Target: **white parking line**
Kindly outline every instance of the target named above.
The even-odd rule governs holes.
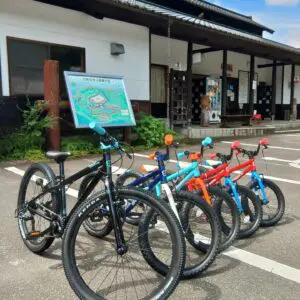
[[[262,157],[263,160],[272,161],[286,162],[289,163],[294,161],[283,159],[281,159],[273,157]]]
[[[300,270],[277,262],[273,260],[263,257],[241,249],[231,246],[230,248],[222,253],[224,255],[240,261],[252,266],[277,275],[281,277],[295,282],[300,284]],[[12,172],[20,176],[24,175],[25,171],[22,170],[15,167],[9,167],[4,169],[11,172]],[[78,191],[74,189],[68,189],[67,194],[77,198],[78,195]]]
[[[25,173],[26,172],[18,168],[14,167],[8,167],[4,169],[8,171],[9,171],[21,176],[24,176]],[[78,191],[74,189],[71,188],[67,188],[66,186],[66,194],[73,197],[77,198],[78,196]]]
[[[268,148],[275,149],[287,150],[294,151],[300,151],[300,149],[298,148],[290,148],[284,147],[274,146],[270,146],[269,144]],[[245,143],[241,143],[241,145],[250,146],[258,147],[257,146],[257,144],[251,144]],[[232,144],[232,142],[228,141],[221,141],[221,143]]]
[[[223,253],[225,255],[237,260],[241,261],[250,265],[279,276],[297,283],[300,283],[300,270],[283,264],[279,263],[275,261],[244,250],[233,247],[231,247]]]

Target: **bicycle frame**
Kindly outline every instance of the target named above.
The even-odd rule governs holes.
[[[50,221],[57,220],[61,227],[61,235],[63,233],[65,226],[72,214],[81,203],[93,190],[105,173],[105,186],[108,196],[109,211],[111,212],[114,225],[114,230],[118,251],[124,251],[124,236],[121,227],[122,227],[120,219],[116,215],[115,209],[113,204],[115,197],[114,192],[114,185],[112,180],[111,161],[111,155],[110,150],[112,150],[112,146],[104,146],[102,143],[101,147],[104,151],[102,160],[97,161],[71,176],[65,179],[64,176],[64,164],[60,162],[60,174],[58,183],[51,187],[46,185],[42,193],[39,194],[28,202],[28,207],[37,214],[36,206],[41,206],[43,213],[39,213],[40,216]],[[97,174],[80,196],[69,214],[66,213],[66,200],[65,187],[73,183],[77,180],[97,170]],[[35,202],[36,200],[45,195],[47,193],[55,193],[59,197],[60,209],[59,215]],[[50,217],[46,216],[45,211],[49,212]],[[49,229],[46,229],[46,231],[40,234],[46,234]]]
[[[64,220],[64,224],[68,221],[68,217],[66,211],[66,201],[65,186],[70,185],[79,179],[99,169],[99,176],[103,176],[100,174],[106,171],[105,165],[103,162],[107,160],[105,158],[102,160],[94,163],[88,166],[82,170],[65,179],[64,176],[64,169],[62,165],[60,165],[60,174],[58,183],[51,187],[50,188],[47,184],[44,188],[42,192],[33,198],[28,202],[28,205],[36,205],[35,202],[38,199],[48,193],[56,193],[56,197],[58,197],[60,206],[60,214],[58,215],[53,212],[49,210],[52,215]],[[74,207],[71,211],[69,215],[74,211],[85,198],[94,188],[93,182],[91,182],[87,189],[78,199]],[[50,219],[43,215],[42,215],[40,216]],[[97,184],[94,178],[95,184]]]
[[[260,190],[261,190],[263,198],[263,204],[268,204],[269,201],[268,201],[265,189],[262,178],[261,177],[257,172],[255,161],[253,158],[252,158],[247,161],[239,165],[244,169],[237,177],[231,179],[235,182],[247,174],[250,173],[250,183],[257,182]],[[235,167],[232,167],[233,171],[231,172],[235,171]],[[255,186],[255,191],[257,191],[257,189]]]
[[[182,175],[186,175],[184,179],[182,180],[177,184],[175,189],[178,190],[182,189],[183,187],[191,178],[200,176],[200,173],[198,169],[198,163],[196,162],[192,162],[188,167],[180,170],[170,175],[165,178],[165,181],[163,181],[161,176],[162,172],[165,172],[165,168],[163,165],[163,169],[160,167],[157,169],[139,178],[138,178],[128,185],[131,186],[136,186],[145,182],[152,178],[153,178],[153,181],[151,181],[146,189],[149,190],[155,188],[156,194],[157,196],[161,196],[161,184],[164,183],[170,182],[182,176]]]

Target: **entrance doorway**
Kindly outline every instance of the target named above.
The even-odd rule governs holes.
[[[227,80],[227,113],[232,114],[239,114],[240,112],[238,93],[239,81],[239,79],[237,78],[228,77]]]
[[[151,102],[151,112],[152,116],[159,118],[167,118],[167,68],[166,66],[158,65],[151,65],[151,96],[150,94]]]

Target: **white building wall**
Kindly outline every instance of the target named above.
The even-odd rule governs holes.
[[[203,54],[201,63],[193,64],[193,74],[199,74],[217,76],[222,76],[222,71],[221,67],[223,59],[223,51],[217,51]],[[239,70],[244,71],[250,71],[250,56],[234,52],[228,51],[228,55],[227,59],[228,63],[233,65],[233,72],[230,73],[230,77],[238,78]],[[264,64],[269,63],[272,61],[260,58],[255,58],[255,72],[258,73],[258,81],[266,82],[266,84],[271,84],[272,80],[272,77],[270,68],[266,68],[258,69],[257,66],[259,64]],[[196,46],[196,49],[204,47],[202,46]]]
[[[297,100],[297,103],[300,104],[300,83],[296,83],[295,85],[294,96]],[[296,66],[295,69],[295,76],[299,76],[300,78],[300,66]]]
[[[290,95],[291,87],[290,89],[291,77],[291,66],[289,65],[284,67],[284,76],[283,93],[283,104],[290,104]],[[296,88],[295,90],[295,96],[296,94]]]
[[[172,68],[177,69],[184,71],[187,69],[187,42],[179,40],[173,39],[169,39],[165,37],[155,35],[151,35],[151,64],[157,64],[169,66]]]
[[[83,13],[70,10],[29,0],[0,0],[0,48],[3,94],[9,96],[9,85],[6,37],[13,37],[85,48],[86,60],[86,71],[90,72],[106,74],[121,75],[125,77],[125,82],[130,99],[141,100],[149,100],[149,32],[148,28],[114,20],[105,18],[101,20],[96,19]],[[110,55],[110,42],[118,42],[124,45],[126,54],[116,57]]]

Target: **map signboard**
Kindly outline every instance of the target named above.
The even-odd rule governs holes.
[[[78,128],[88,128],[89,124],[92,120],[103,127],[114,127],[135,126],[136,124],[130,101],[127,95],[124,82],[123,77],[105,75],[82,73],[65,71],[64,74],[75,125]]]

